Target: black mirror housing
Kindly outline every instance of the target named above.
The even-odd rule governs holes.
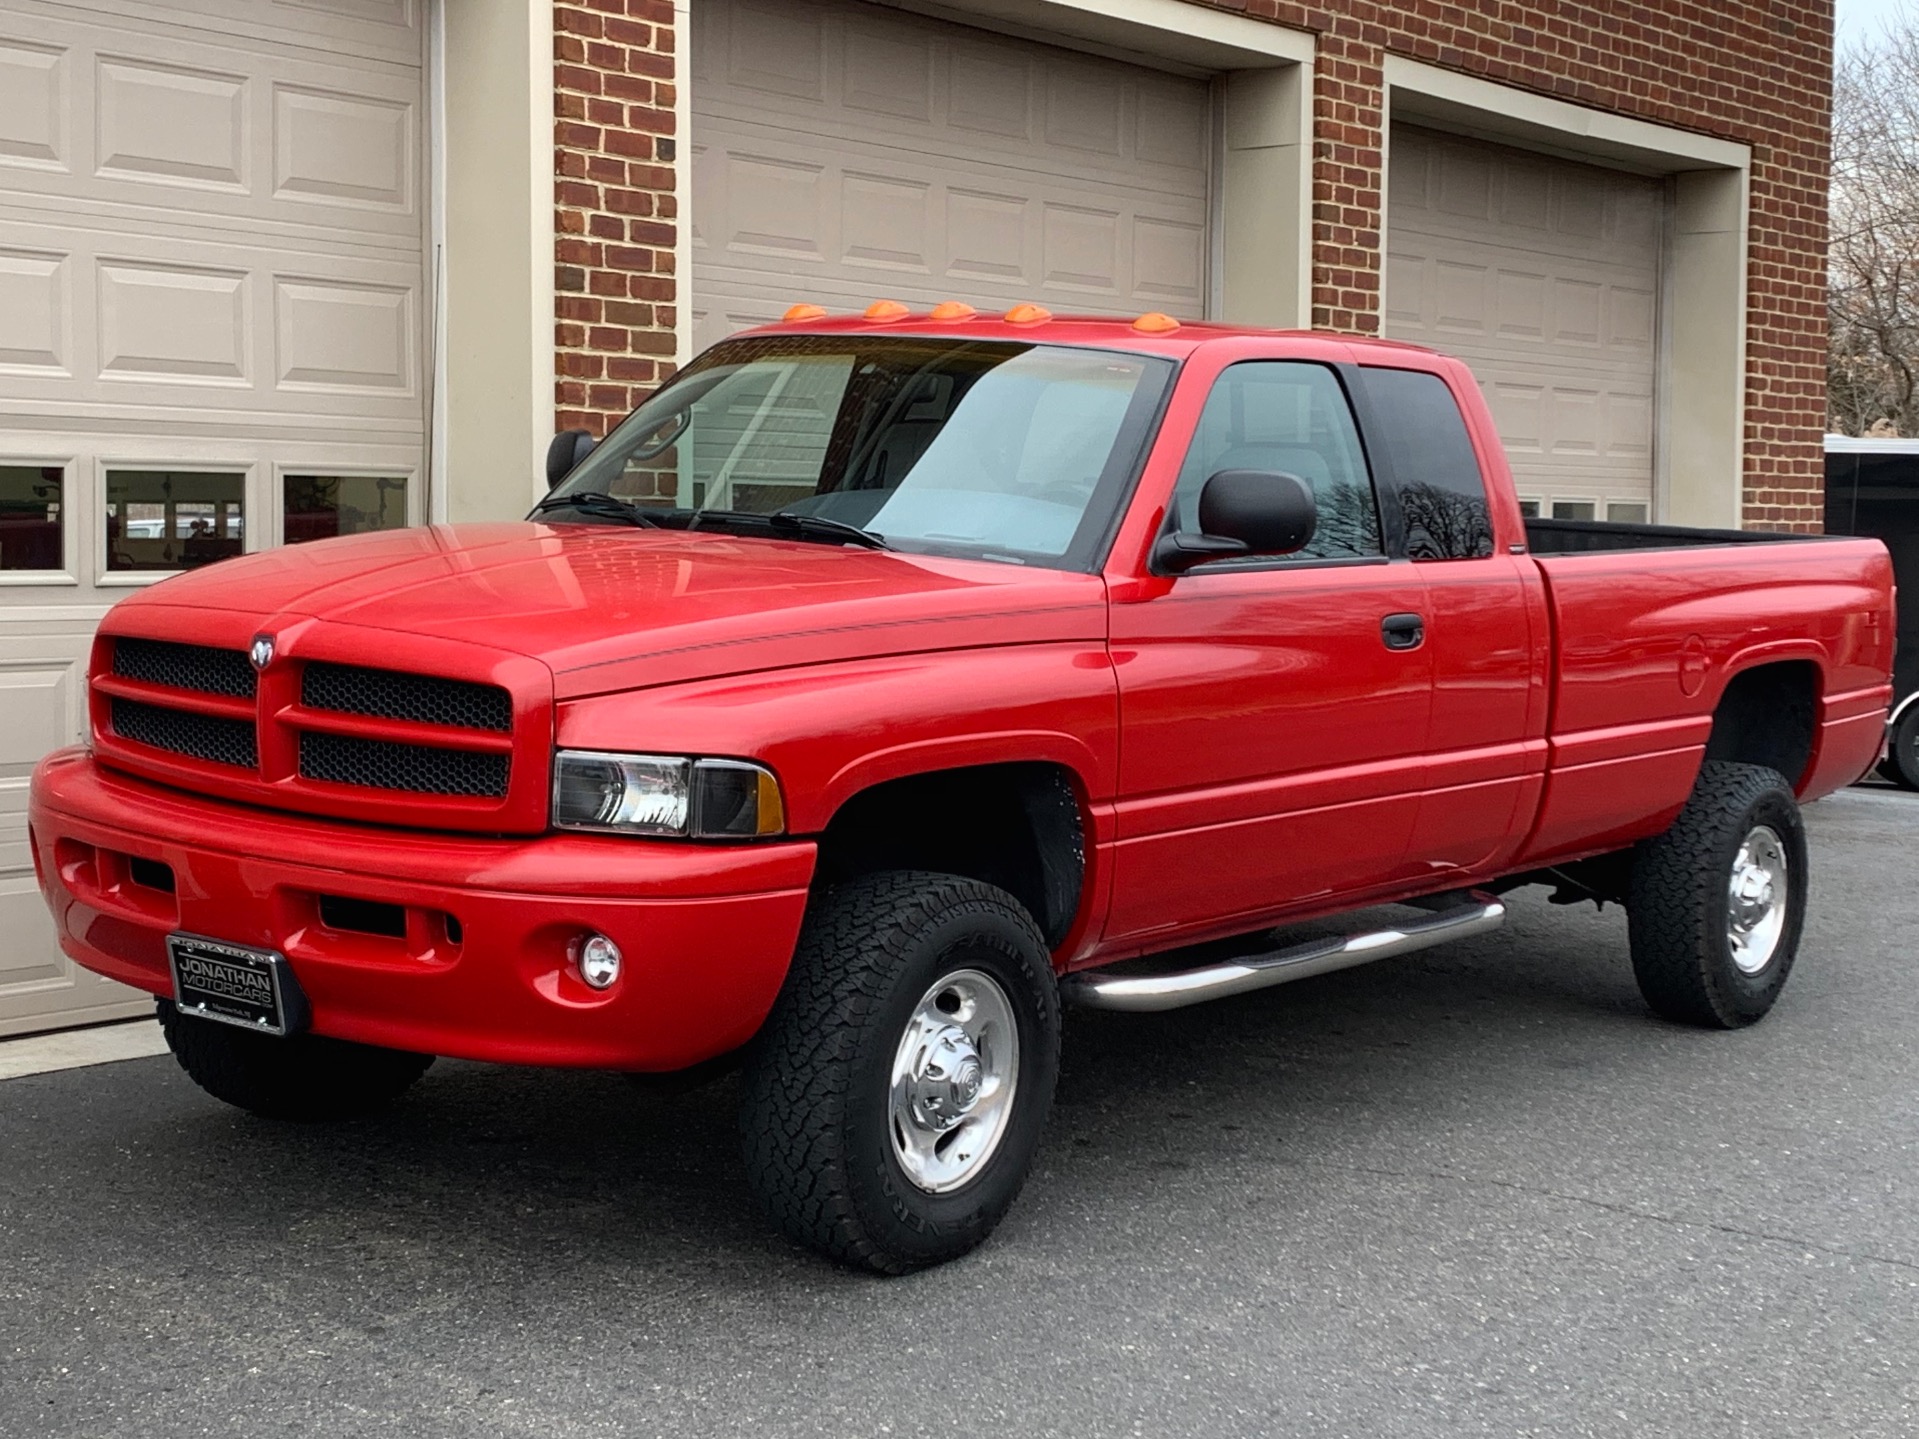
[[[1202,535],[1240,541],[1248,555],[1273,556],[1295,553],[1311,542],[1317,527],[1316,501],[1311,486],[1299,476],[1281,472],[1235,469],[1214,473],[1202,488],[1198,504],[1198,520]]]
[[[559,432],[550,444],[546,457],[546,475],[549,491],[557,486],[596,448],[597,442],[588,431],[575,429]]]

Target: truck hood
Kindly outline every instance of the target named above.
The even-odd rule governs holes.
[[[593,525],[520,522],[419,528],[309,543],[241,557],[167,580],[124,601],[122,609],[141,612],[142,629],[165,629],[163,608],[240,613],[259,631],[306,619],[472,644],[538,659],[554,672],[558,700],[733,673],[928,650],[1050,641],[1099,641],[1106,634],[1105,591],[1099,577],[993,562],[876,551],[809,542]]]

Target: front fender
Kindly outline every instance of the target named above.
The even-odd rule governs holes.
[[[849,798],[874,784],[938,770],[1014,761],[1054,762],[1070,767],[1096,815],[1115,792],[1118,746],[1118,688],[1110,659],[1101,641],[1075,641],[950,651],[796,668],[596,697],[567,704],[558,712],[557,739],[560,747],[745,758],[769,765],[781,781],[791,834],[818,833]]]

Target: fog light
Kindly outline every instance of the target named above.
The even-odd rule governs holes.
[[[575,944],[575,963],[582,980],[592,989],[603,990],[611,986],[619,977],[623,958],[621,950],[613,940],[600,934],[589,934]]]

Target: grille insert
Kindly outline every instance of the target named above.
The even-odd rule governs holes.
[[[493,685],[334,663],[316,662],[307,664],[302,675],[302,702],[309,708],[469,729],[509,732],[513,724],[509,692]]]
[[[303,778],[347,785],[416,793],[501,798],[507,793],[508,756],[359,738],[309,731],[300,738],[300,772]]]
[[[175,688],[240,698],[255,697],[257,676],[245,652],[173,642],[121,637],[113,641],[112,673],[120,677]]]
[[[177,710],[114,696],[111,706],[112,725],[115,735],[144,745],[210,762],[246,769],[256,769],[258,764],[255,726],[249,722]]]

